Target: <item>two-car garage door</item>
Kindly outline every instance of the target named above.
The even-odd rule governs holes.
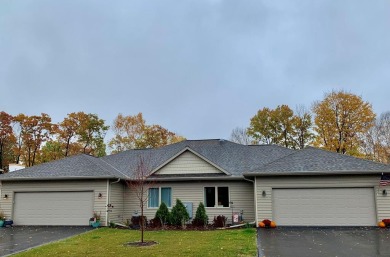
[[[93,211],[93,192],[25,192],[15,193],[14,204],[14,223],[18,225],[88,225],[89,219],[92,215]]]
[[[280,225],[296,225],[319,226],[372,226],[376,224],[376,216],[374,194],[374,188],[317,188],[315,189],[273,189],[273,219]]]

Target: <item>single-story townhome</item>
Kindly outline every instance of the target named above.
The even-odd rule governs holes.
[[[387,188],[379,184],[382,174],[390,171],[390,166],[311,147],[300,150],[295,150],[273,145],[241,145],[225,140],[217,139],[213,140],[188,140],[155,149],[130,150],[99,158],[81,154],[0,175],[0,209],[4,211],[7,217],[14,220],[15,225],[87,225],[93,212],[101,213],[103,225],[111,222],[124,222],[140,211],[139,202],[133,190],[127,186],[126,180],[132,178],[141,157],[151,172],[148,178],[154,182],[148,190],[148,200],[144,209],[148,219],[153,218],[160,203],[164,202],[171,208],[178,197],[185,204],[191,216],[195,215],[196,209],[200,201],[205,204],[210,221],[217,215],[225,215],[228,219],[228,223],[232,223],[232,213],[240,213],[245,221],[258,223],[264,219],[274,220],[278,225],[291,226],[375,226],[379,219],[390,218],[390,195]]]

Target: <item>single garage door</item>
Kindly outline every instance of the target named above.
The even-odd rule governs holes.
[[[322,188],[320,189],[273,189],[273,217],[278,225],[296,225],[319,226],[372,226],[376,225],[376,217],[374,197],[374,188]]]
[[[14,212],[14,221],[15,225],[89,225],[89,219],[93,213],[93,192],[25,192],[15,193]]]

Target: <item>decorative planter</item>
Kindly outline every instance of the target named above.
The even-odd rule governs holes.
[[[5,222],[4,220],[0,220],[0,227],[3,227]]]
[[[96,228],[100,226],[100,221],[95,221],[97,222],[92,222],[91,224],[93,228]]]

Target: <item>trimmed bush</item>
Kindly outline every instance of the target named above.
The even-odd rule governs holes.
[[[169,218],[170,214],[167,205],[163,202],[162,202],[159,207],[155,215],[155,218],[160,220],[161,227],[162,226],[163,226],[169,222]]]
[[[181,227],[185,228],[185,224],[189,219],[189,215],[183,203],[178,199],[176,199],[176,203],[171,212],[171,216],[170,220],[172,225],[179,226],[183,226]]]
[[[159,218],[154,218],[150,220],[148,226],[151,228],[157,228],[162,227],[161,222]]]
[[[131,218],[132,228],[138,229],[139,227],[140,229],[141,223],[141,216],[134,216]],[[147,223],[147,217],[145,216],[143,216],[143,221],[145,226]]]
[[[197,209],[195,217],[192,223],[193,225],[198,227],[205,226],[208,224],[208,216],[207,216],[204,204],[201,201]]]
[[[214,216],[213,225],[215,227],[225,227],[226,225],[227,219],[224,215],[220,215],[218,216]]]

